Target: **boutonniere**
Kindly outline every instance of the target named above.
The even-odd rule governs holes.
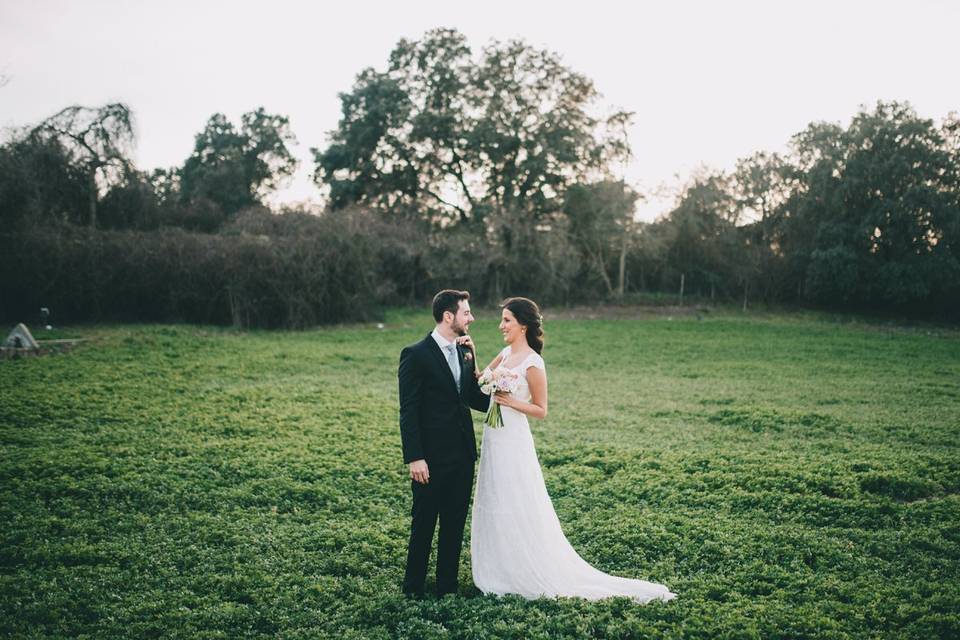
[[[462,342],[457,342],[457,347],[462,355],[465,362],[472,362],[475,356],[474,349],[471,347],[465,346]]]

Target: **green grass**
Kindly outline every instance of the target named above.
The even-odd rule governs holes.
[[[735,638],[959,637],[960,621],[960,333],[829,322],[809,316],[709,314],[704,318],[551,320],[548,309],[546,351],[551,404],[549,419],[532,423],[546,481],[567,536],[583,557],[606,572],[664,582],[680,597],[640,607],[622,598],[598,602],[484,597],[471,585],[468,544],[464,545],[459,597],[410,602],[400,597],[410,498],[397,427],[396,370],[399,348],[422,337],[432,326],[427,313],[393,312],[382,331],[371,324],[295,332],[246,332],[195,326],[100,326],[71,328],[69,334],[92,339],[69,354],[0,363],[0,633],[20,637],[544,638],[633,637]],[[473,330],[485,362],[500,346],[495,311],[481,311]]]

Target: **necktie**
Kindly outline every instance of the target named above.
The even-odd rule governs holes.
[[[460,386],[460,368],[455,349],[455,344],[448,344],[445,349],[447,352],[447,362],[456,383],[459,392]]]

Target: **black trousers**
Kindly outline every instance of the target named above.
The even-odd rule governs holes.
[[[466,518],[469,506],[474,475],[474,461],[465,460],[460,463],[444,467],[429,466],[430,478],[426,485],[411,480],[413,497],[411,514],[412,520],[403,588],[404,593],[419,594],[423,592],[434,532],[439,518],[436,572],[437,591],[440,595],[457,592],[459,562]]]

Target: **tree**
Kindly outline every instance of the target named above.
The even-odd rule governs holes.
[[[556,54],[535,49],[521,41],[492,42],[475,61],[463,35],[454,30],[439,29],[428,32],[421,41],[401,40],[390,55],[386,72],[367,69],[360,73],[351,91],[340,95],[343,116],[326,149],[312,149],[316,161],[315,182],[329,188],[331,205],[337,209],[358,202],[386,210],[409,211],[433,221],[482,223],[489,215],[518,216],[537,222],[560,210],[565,190],[572,184],[604,178],[611,162],[629,152],[623,126],[631,115],[620,111],[601,119],[590,112],[599,95],[589,79],[564,67]],[[511,225],[500,225],[509,246]]]
[[[732,178],[737,210],[736,220],[743,250],[742,259],[737,267],[740,280],[744,282],[745,299],[750,280],[756,280],[758,293],[765,297],[775,297],[786,281],[784,276],[783,229],[781,215],[795,185],[789,162],[778,153],[758,152],[737,162]]]
[[[960,170],[957,166],[958,147],[949,118],[939,130],[932,120],[920,118],[907,103],[878,103],[872,111],[861,109],[847,129],[818,122],[793,138],[794,170],[799,184],[784,207],[786,222],[784,236],[790,240],[786,250],[793,254],[806,282],[807,294],[820,302],[877,306],[902,306],[933,301],[960,290],[960,261],[956,251],[956,231],[960,214]]]
[[[138,171],[131,171],[122,183],[112,186],[100,201],[98,218],[102,229],[133,229],[148,230],[157,228],[160,223],[160,201],[148,174]]]
[[[57,138],[38,135],[36,131],[22,130],[13,134],[5,145],[0,148],[0,225],[5,230],[20,228],[27,225],[38,226],[53,222],[80,222],[82,214],[89,202],[89,184],[85,169],[74,164],[69,152]]]
[[[723,285],[737,256],[739,243],[735,223],[740,215],[733,189],[730,176],[720,173],[701,172],[693,177],[679,195],[676,206],[658,224],[658,232],[664,239],[668,265],[672,271],[673,278],[682,277],[686,290],[708,286],[713,296],[717,285]]]
[[[861,291],[872,301],[898,306],[922,301],[939,292],[944,281],[960,282],[960,257],[949,248],[952,239],[944,234],[960,216],[960,170],[955,163],[956,149],[947,149],[945,137],[932,120],[919,117],[909,105],[900,103],[879,103],[872,113],[863,111],[855,116],[847,132],[847,153],[843,175],[842,196],[853,237],[845,244],[865,258],[866,281],[861,283]]]
[[[262,203],[262,199],[276,188],[296,170],[297,162],[287,146],[296,142],[287,117],[267,114],[262,107],[243,115],[239,131],[222,113],[212,115],[204,129],[196,136],[194,150],[180,171],[179,188],[180,197],[185,202],[208,200],[220,207],[225,215],[229,216],[246,207]]]
[[[83,168],[88,181],[88,222],[91,228],[97,228],[97,206],[100,196],[112,186],[121,183],[132,170],[132,163],[129,158],[135,143],[132,114],[128,106],[121,103],[111,103],[97,109],[74,105],[66,108],[43,121],[33,131],[34,136],[56,140],[67,153],[72,162]]]
[[[737,201],[737,209],[734,222],[739,223],[759,221],[765,223],[772,219],[790,195],[791,184],[787,161],[777,153],[758,152],[748,157],[738,160],[732,177]]]
[[[621,181],[605,181],[588,185],[574,185],[566,190],[564,212],[569,220],[569,231],[573,244],[583,253],[586,264],[591,265],[604,284],[609,296],[617,295],[622,298],[624,291],[626,272],[626,255],[630,247],[635,227],[634,215],[636,202],[641,196]],[[612,257],[618,254],[618,281],[616,292],[608,272],[609,263]]]

